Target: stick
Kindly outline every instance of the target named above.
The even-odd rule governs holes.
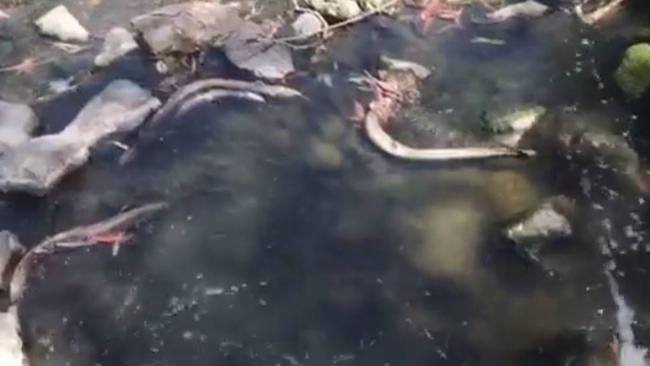
[[[500,148],[452,148],[430,149],[419,149],[410,147],[403,144],[394,139],[384,131],[375,112],[371,111],[367,115],[365,121],[365,130],[368,137],[373,144],[385,153],[393,157],[405,160],[416,161],[455,161],[505,157],[530,157],[535,155],[535,151],[508,148],[504,147]]]

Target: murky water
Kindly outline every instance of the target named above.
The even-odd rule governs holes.
[[[586,153],[566,154],[550,141],[540,139],[538,160],[461,164],[406,164],[389,159],[376,150],[345,117],[357,92],[343,80],[349,75],[377,68],[377,55],[386,54],[436,67],[435,73],[423,86],[421,105],[406,113],[391,133],[410,143],[428,145],[442,141],[450,129],[473,130],[485,109],[540,103],[548,109],[547,122],[561,129],[588,126],[626,136],[639,153],[642,167],[650,153],[644,122],[650,115],[645,107],[626,103],[609,82],[611,57],[602,47],[624,48],[630,38],[584,29],[567,15],[557,13],[532,22],[490,27],[469,26],[418,37],[408,25],[386,18],[374,18],[335,38],[319,63],[288,81],[308,95],[310,101],[274,101],[265,106],[231,101],[199,107],[178,120],[166,120],[155,132],[161,139],[147,143],[132,135],[125,142],[141,147],[138,157],[124,167],[117,164],[121,151],[108,143],[100,147],[87,167],[69,177],[48,197],[4,196],[0,202],[0,222],[30,245],[59,230],[106,217],[126,205],[160,199],[170,202],[170,209],[140,229],[135,245],[124,247],[115,258],[109,248],[53,256],[42,262],[20,311],[32,365],[611,365],[611,343],[617,327],[617,309],[605,271],[608,261],[617,263],[612,274],[636,320],[632,326],[637,343],[650,346],[650,302],[646,296],[650,255],[647,204],[635,181]],[[573,237],[547,244],[535,262],[504,237],[502,228],[553,194],[565,194],[577,202]],[[105,71],[89,76],[77,90],[36,106],[45,131],[59,131],[95,93],[114,78],[127,78],[153,89],[160,79],[146,55],[135,54]],[[31,75],[2,75],[2,96],[43,96],[43,81],[73,74],[58,75],[58,62]],[[97,32],[122,21],[128,8],[105,0],[88,19],[98,19]],[[201,76],[243,77],[217,52],[209,55]],[[478,36],[505,40],[504,47],[472,42]],[[304,71],[309,55],[297,55]]]

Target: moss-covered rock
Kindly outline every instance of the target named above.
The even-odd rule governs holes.
[[[632,46],[627,49],[625,53],[622,61],[615,73],[615,79],[620,88],[630,97],[637,98],[641,96],[650,84],[650,44],[646,43],[641,43]]]

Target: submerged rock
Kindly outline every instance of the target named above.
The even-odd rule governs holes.
[[[0,154],[9,149],[23,143],[31,138],[32,133],[38,125],[38,121],[37,117],[33,111],[29,106],[23,104],[6,102],[0,100]]]
[[[242,5],[235,3],[224,4],[202,1],[193,1],[195,2],[184,3],[166,6],[147,14],[132,18],[131,23],[154,54],[181,53],[191,53],[203,46],[214,45],[220,45],[234,31],[240,27],[244,20],[238,15]]]
[[[569,220],[561,208],[571,203],[567,197],[555,197],[542,204],[539,208],[520,221],[510,226],[506,230],[507,237],[515,242],[528,248],[535,249],[541,247],[546,241],[560,238],[564,238],[572,235],[572,228]]]
[[[291,25],[292,28],[296,36],[305,37],[305,38],[313,36],[323,31],[323,30],[327,24],[324,24],[322,20],[317,16],[311,13],[304,13],[299,16],[296,19]]]
[[[125,55],[131,51],[139,47],[130,32],[123,28],[119,27],[113,27],[106,35],[104,44],[101,53],[97,55],[94,62],[96,66],[101,67],[107,66],[114,61]]]
[[[520,173],[513,171],[493,172],[478,184],[483,184],[483,189],[497,221],[506,222],[514,219],[523,215],[537,207],[540,199],[537,190],[528,177]]]
[[[650,84],[650,44],[646,43],[642,43],[631,46],[626,50],[621,63],[615,73],[615,79],[618,85],[629,97],[637,98],[641,96]]]
[[[425,209],[417,219],[417,226],[420,232],[421,239],[420,243],[409,251],[409,258],[419,269],[433,276],[440,276],[458,279],[466,279],[476,274],[481,236],[485,216],[479,205],[469,200],[462,198],[441,203],[439,202]]]
[[[310,150],[311,148],[310,154],[314,164],[318,167],[324,169],[330,170],[339,169],[343,162],[343,155],[338,148],[334,145],[329,143],[317,141],[311,145]]]
[[[38,137],[27,141],[8,151],[0,157],[0,190],[5,192],[14,191],[21,191],[40,195],[44,194],[61,180],[65,175],[81,166],[88,160],[91,147],[101,140],[112,134],[133,130],[140,125],[151,112],[160,106],[160,101],[152,96],[149,92],[127,80],[117,80],[112,82],[86,105],[72,122],[60,133]]]
[[[528,107],[522,107],[506,112],[492,112],[486,113],[483,119],[483,130],[496,142],[514,148],[519,146],[523,136],[537,124],[546,111],[545,107],[539,106],[530,106]]]
[[[88,32],[68,10],[65,6],[59,5],[40,17],[35,23],[41,33],[58,39],[62,41],[68,41],[87,42],[90,36]]]

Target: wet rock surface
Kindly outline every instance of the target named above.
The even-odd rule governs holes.
[[[570,221],[558,207],[562,205],[562,201],[568,201],[567,197],[556,197],[543,203],[542,206],[535,210],[522,220],[508,227],[505,232],[508,238],[520,245],[535,247],[541,246],[545,242],[561,238],[567,238],[572,235],[572,229]]]

